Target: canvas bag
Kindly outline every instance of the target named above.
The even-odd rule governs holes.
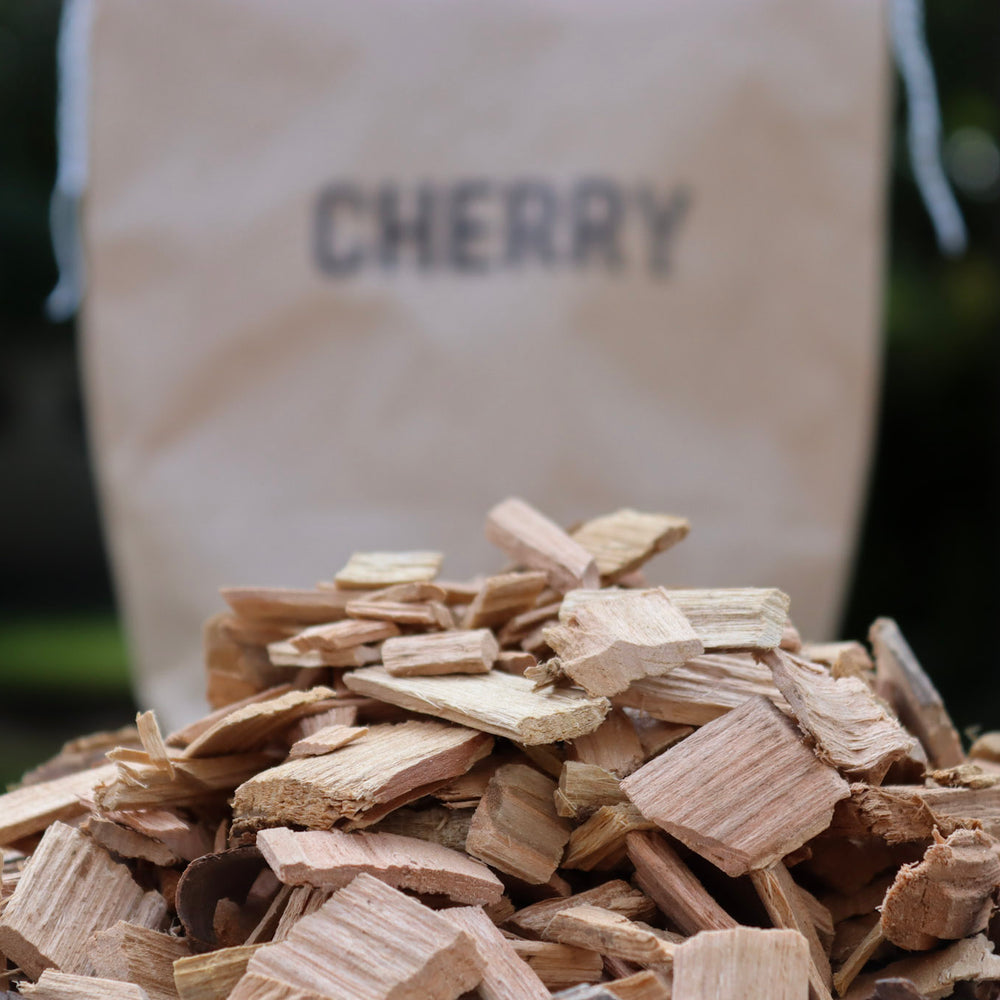
[[[794,622],[809,636],[825,637],[835,625],[853,550],[870,448],[877,368],[887,69],[883,8],[870,0],[492,0],[284,0],[95,0],[90,49],[89,185],[83,215],[87,278],[83,342],[90,425],[118,589],[131,639],[141,698],[176,726],[204,709],[199,623],[222,606],[216,588],[227,583],[307,586],[331,576],[355,549],[441,549],[449,579],[504,566],[482,537],[485,511],[504,496],[519,494],[565,525],[624,506],[689,515],[692,537],[650,566],[651,580],[686,585],[776,585],[791,593]]]

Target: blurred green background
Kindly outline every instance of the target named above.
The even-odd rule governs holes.
[[[1000,690],[991,635],[998,599],[998,472],[1000,453],[1000,371],[997,334],[1000,329],[1000,114],[1000,6],[963,0],[936,0],[927,9],[928,35],[938,75],[948,167],[970,230],[970,250],[957,261],[942,258],[913,184],[905,151],[905,106],[897,95],[889,195],[889,238],[885,295],[885,359],[878,439],[863,529],[842,628],[843,636],[862,637],[877,614],[893,614],[938,685],[959,726],[1000,727]],[[135,709],[128,686],[126,649],[116,619],[86,451],[73,324],[52,324],[44,318],[43,303],[56,278],[48,234],[48,199],[54,176],[55,43],[60,7],[56,0],[0,0],[0,331],[4,340],[0,373],[0,680],[0,782],[11,781],[74,734],[127,723]]]

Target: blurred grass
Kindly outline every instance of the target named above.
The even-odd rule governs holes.
[[[65,741],[95,730],[116,728],[131,721],[135,710],[130,689],[127,651],[122,629],[112,612],[25,615],[14,618],[0,618],[0,713],[0,789],[17,780],[28,769],[57,753]]]

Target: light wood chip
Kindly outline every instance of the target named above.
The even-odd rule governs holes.
[[[251,945],[225,948],[198,955],[178,959],[173,965],[173,980],[180,1000],[227,1000],[236,984],[245,973],[250,958],[261,945]]]
[[[327,829],[346,819],[377,819],[393,808],[423,794],[423,790],[463,773],[492,750],[492,739],[477,731],[435,722],[412,721],[400,724],[382,724],[371,726],[366,737],[325,756],[292,760],[256,774],[238,788],[234,798],[234,826],[247,829],[292,825],[314,829]]]
[[[519,956],[511,944],[496,927],[483,910],[476,907],[455,907],[440,911],[441,917],[470,936],[475,942],[484,971],[483,979],[478,988],[478,995],[484,1000],[549,1000],[550,993],[531,966]]]
[[[107,979],[59,972],[48,968],[35,984],[29,983],[22,983],[19,988],[20,995],[34,998],[34,1000],[151,1000],[147,993],[138,985]]]
[[[776,685],[789,704],[801,728],[816,741],[816,752],[821,759],[849,775],[875,784],[879,784],[893,763],[905,758],[914,751],[917,742],[885,709],[865,682],[856,676],[834,679],[827,669],[779,650],[773,650],[762,655],[762,661],[771,669]]]
[[[136,728],[142,745],[152,762],[161,766],[167,771],[170,777],[174,778],[174,769],[160,730],[154,711],[149,711],[136,714]]]
[[[554,917],[545,930],[545,938],[556,942],[593,950],[601,954],[622,958],[644,966],[672,964],[676,945],[684,940],[681,936],[652,928],[646,924],[630,920],[618,913],[588,904],[563,909]]]
[[[79,831],[58,821],[49,826],[0,917],[0,951],[35,979],[48,967],[79,975],[91,975],[94,971],[89,937],[123,920],[153,929],[160,929],[167,917],[166,903],[157,892],[144,892],[133,879],[127,867],[112,860],[108,853]]]
[[[621,914],[633,920],[647,921],[655,917],[657,907],[648,896],[621,880],[611,880],[592,889],[562,898],[545,900],[528,906],[518,911],[506,922],[506,926],[519,934],[534,938],[540,937],[550,922],[559,912],[577,905],[592,905]]]
[[[469,629],[486,627],[495,628],[504,624],[516,616],[533,609],[547,582],[547,573],[540,571],[502,573],[486,579],[468,607],[462,620],[462,627]]]
[[[664,514],[649,514],[625,508],[611,514],[589,520],[571,532],[572,538],[593,555],[603,582],[610,583],[634,571],[655,555],[671,547],[685,538],[690,531],[690,522],[685,518]]]
[[[775,588],[722,588],[709,589],[667,590],[667,594],[675,608],[688,619],[706,651],[730,649],[773,649],[781,644],[791,598]]]
[[[884,936],[899,947],[912,951],[925,951],[935,947],[943,940],[953,940],[971,936],[987,928],[1000,884],[1000,861],[997,843],[981,831],[962,829],[945,839],[935,830],[935,841],[927,850],[919,863],[902,865],[881,906],[881,926]]]
[[[875,653],[877,686],[880,694],[890,703],[907,729],[919,738],[933,766],[940,768],[953,767],[965,761],[961,740],[933,683],[922,667],[894,621],[888,618],[880,618],[872,625],[869,637]]]
[[[461,853],[431,842],[389,833],[346,833],[338,831],[313,831],[293,832],[285,827],[260,831],[256,842],[269,866],[283,883],[329,889],[340,889],[363,871],[392,886],[423,894],[440,894],[459,904],[488,905],[499,902],[504,886],[486,866]]]
[[[313,651],[324,653],[342,653],[366,644],[376,643],[400,634],[400,630],[394,623],[386,621],[373,621],[358,619],[347,619],[329,624],[314,625],[299,632],[289,638],[288,643],[302,654]]]
[[[758,698],[705,726],[625,779],[621,786],[642,814],[734,877],[771,864],[810,840],[829,825],[836,802],[850,794],[848,785],[834,769],[822,763],[804,743],[793,724],[764,699]]]
[[[227,587],[220,590],[221,596],[239,617],[252,621],[276,621],[285,624],[309,625],[334,621],[344,617],[348,596],[332,591],[255,587]]]
[[[574,758],[579,762],[597,765],[619,778],[625,777],[641,765],[646,758],[643,744],[630,717],[621,708],[612,710],[597,729],[573,741],[571,751]]]
[[[178,996],[173,980],[173,963],[191,954],[191,948],[187,940],[165,933],[120,921],[108,929],[97,933],[92,938],[94,967],[97,975],[109,979],[137,984],[146,992],[151,1000],[177,1000]]]
[[[551,942],[511,939],[511,946],[520,958],[525,961],[549,990],[559,990],[574,984],[600,981],[603,977],[604,968],[601,955],[594,951]]]
[[[560,623],[545,628],[543,638],[560,658],[563,672],[592,695],[611,695],[625,690],[634,680],[666,673],[703,652],[703,647],[687,619],[673,606],[662,588],[598,592],[599,596],[575,603],[569,612],[560,611]]]
[[[261,1000],[265,997],[340,997],[356,1000],[454,1000],[481,982],[484,968],[473,938],[415,900],[363,873],[348,886],[340,890],[316,912],[300,919],[282,942],[262,946],[249,960],[246,974],[233,991],[230,1000]]]
[[[579,587],[596,588],[599,584],[599,572],[594,558],[579,542],[575,541],[553,522],[521,499],[511,497],[492,508],[486,519],[486,537],[516,562],[527,568],[545,571],[549,584],[560,593]]]
[[[626,802],[627,798],[621,788],[619,780],[611,773],[594,764],[587,764],[576,761],[566,761],[562,766],[558,788],[554,794],[556,810],[560,816],[582,820],[589,818],[600,807]]]
[[[553,875],[560,862],[570,831],[569,823],[557,815],[553,800],[556,783],[527,765],[509,764],[498,768],[491,779],[473,816],[466,845],[469,854],[504,872],[531,884],[544,883]]]
[[[343,590],[380,589],[402,584],[429,582],[435,578],[443,561],[442,553],[428,551],[411,551],[407,552],[355,552],[346,565],[335,576],[335,585]]]
[[[295,741],[290,748],[289,757],[296,758],[325,755],[334,751],[366,735],[369,731],[367,727],[358,727],[335,724],[320,729]]]
[[[394,623],[398,625],[420,626],[431,629],[449,629],[455,626],[454,618],[448,607],[441,601],[420,602],[391,601],[383,599],[355,598],[346,607],[349,617]]]
[[[382,660],[386,671],[393,676],[399,677],[456,674],[482,674],[490,671],[499,653],[497,640],[489,629],[482,628],[470,631],[465,630],[405,636],[387,639],[382,645]]]
[[[415,711],[443,718],[528,745],[547,744],[578,737],[596,729],[610,709],[610,703],[604,698],[593,698],[576,691],[536,692],[530,679],[498,672],[481,675],[395,678],[381,667],[371,667],[345,675],[344,681],[351,690]]]
[[[709,1000],[713,998],[738,998],[742,1000],[807,1000],[809,992],[809,949],[803,936],[792,930],[764,930],[747,926],[701,933],[678,946],[674,957],[673,1000]]]

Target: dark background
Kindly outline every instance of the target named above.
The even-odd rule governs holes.
[[[970,250],[958,260],[942,258],[912,180],[905,150],[905,105],[896,97],[893,157],[889,177],[889,238],[884,308],[885,356],[878,436],[863,529],[841,635],[862,638],[876,615],[894,615],[940,689],[959,726],[1000,727],[1000,703],[993,630],[998,599],[998,461],[1000,454],[998,335],[1000,328],[1000,151],[1000,5],[969,0],[935,0],[927,10],[928,35],[937,71],[948,165],[970,232]],[[48,232],[48,199],[55,173],[55,43],[59,14],[57,0],[0,0],[0,660],[0,782],[12,780],[71,735],[128,721],[135,709],[127,685],[127,659],[117,623],[87,458],[73,324],[51,324],[42,306],[56,279]]]

